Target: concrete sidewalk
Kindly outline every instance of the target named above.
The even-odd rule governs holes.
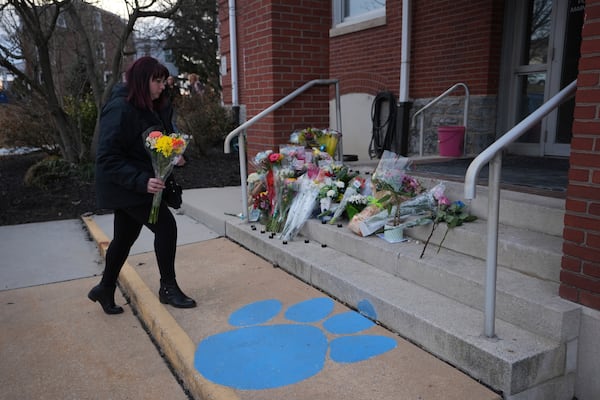
[[[187,394],[174,376],[137,317],[130,310],[117,316],[109,316],[103,313],[98,305],[88,300],[87,293],[98,282],[102,269],[101,256],[80,219],[63,221],[0,227],[0,283],[0,400],[41,399],[189,399]],[[120,305],[126,301],[118,290],[115,299]]]
[[[0,383],[12,391],[0,393],[0,399],[34,398],[123,399],[185,398],[185,394],[134,316],[134,311],[194,399],[234,399],[501,399],[498,395],[462,373],[312,287],[304,283],[222,236],[223,221],[240,221],[234,215],[240,211],[239,188],[186,190],[184,207],[204,210],[194,214],[204,216],[201,224],[183,215],[177,215],[178,227],[177,277],[182,289],[199,303],[197,308],[184,310],[162,305],[157,298],[159,279],[152,246],[152,237],[147,233],[140,237],[120,276],[120,287],[129,302],[124,314],[109,317],[85,296],[98,278],[85,277],[86,273],[70,273],[69,281],[37,286],[31,278],[27,288],[0,291],[2,327],[11,326],[0,334]],[[38,236],[55,235],[47,247],[55,247],[58,240],[71,241],[72,247],[85,248],[81,260],[92,260],[87,276],[97,275],[103,267],[98,264],[98,250],[90,248],[86,232],[82,229],[80,240],[61,233],[57,222],[29,231],[27,237],[13,238],[13,247],[0,250],[11,253],[10,265],[0,264],[1,281],[20,265],[20,259],[50,268],[64,262],[59,255],[46,255],[42,261],[29,260],[22,253],[46,254],[47,249],[32,250],[21,243],[44,243]],[[104,215],[84,218],[87,230],[102,252],[112,236],[112,216]],[[0,243],[21,227],[0,227]],[[119,296],[116,303],[124,305],[126,300]],[[35,275],[39,267],[25,275]]]

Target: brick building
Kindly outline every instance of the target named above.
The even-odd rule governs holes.
[[[358,0],[349,2],[340,0],[249,0],[242,2],[220,0],[221,52],[227,71],[222,78],[225,104],[231,104],[233,96],[229,20],[231,2],[236,5],[237,77],[238,102],[248,119],[312,79],[338,79],[340,83],[344,153],[368,160],[372,126],[371,106],[378,93],[391,92],[398,101],[398,129],[394,132],[396,144],[407,140],[407,156],[419,152],[419,132],[411,123],[412,114],[458,82],[469,88],[470,98],[466,153],[476,155],[575,79],[577,83],[576,96],[551,113],[507,149],[509,153],[545,158],[560,157],[570,159],[569,181],[565,200],[562,268],[555,295],[583,306],[582,336],[579,341],[579,363],[575,386],[580,400],[600,397],[600,389],[585,378],[584,368],[600,368],[597,351],[600,326],[600,137],[600,0],[484,0],[475,2],[463,0]],[[248,155],[285,143],[292,131],[310,126],[336,128],[332,104],[334,100],[332,88],[316,86],[246,130]],[[461,125],[465,96],[460,88],[426,115],[425,122],[424,154],[437,154],[436,126],[441,125]]]

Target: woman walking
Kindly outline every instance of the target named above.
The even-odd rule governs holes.
[[[173,132],[172,119],[172,107],[164,90],[166,80],[169,75],[168,69],[152,57],[142,57],[133,63],[126,73],[126,83],[115,87],[111,97],[102,110],[100,120],[100,133],[96,161],[96,187],[98,208],[114,210],[114,235],[106,253],[106,263],[101,282],[88,293],[90,300],[99,302],[106,314],[122,314],[123,308],[115,304],[114,297],[118,275],[144,225],[154,233],[154,248],[160,274],[159,298],[162,303],[181,308],[193,308],[197,303],[182,292],[176,281],[175,262],[177,235],[176,221],[163,199],[161,203],[157,222],[150,224],[148,220],[154,194],[165,188],[165,182],[155,177],[150,156],[144,145],[144,134],[154,130],[168,133]]]

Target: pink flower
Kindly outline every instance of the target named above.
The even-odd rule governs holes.
[[[270,154],[269,154],[268,158],[271,163],[275,163],[281,160],[282,159],[282,155],[279,153],[272,153]]]
[[[444,206],[448,206],[452,203],[451,202],[446,196],[442,195],[437,199],[439,204]]]

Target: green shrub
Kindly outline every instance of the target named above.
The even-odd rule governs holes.
[[[90,149],[95,129],[97,114],[97,108],[91,93],[87,93],[83,98],[76,98],[72,96],[68,96],[64,98],[64,110],[75,123],[81,135],[81,140],[84,149]]]
[[[186,96],[179,99],[176,108],[176,124],[179,131],[193,137],[189,149],[199,155],[205,155],[209,149],[222,145],[224,139],[229,132],[234,129],[233,119],[230,110],[221,105],[219,98],[215,95],[209,93],[202,96]]]
[[[92,163],[78,165],[70,163],[56,156],[50,156],[34,164],[27,171],[24,180],[25,185],[37,187],[45,189],[55,185],[63,185],[65,180],[70,180],[75,177],[84,182],[93,182],[94,170]]]

